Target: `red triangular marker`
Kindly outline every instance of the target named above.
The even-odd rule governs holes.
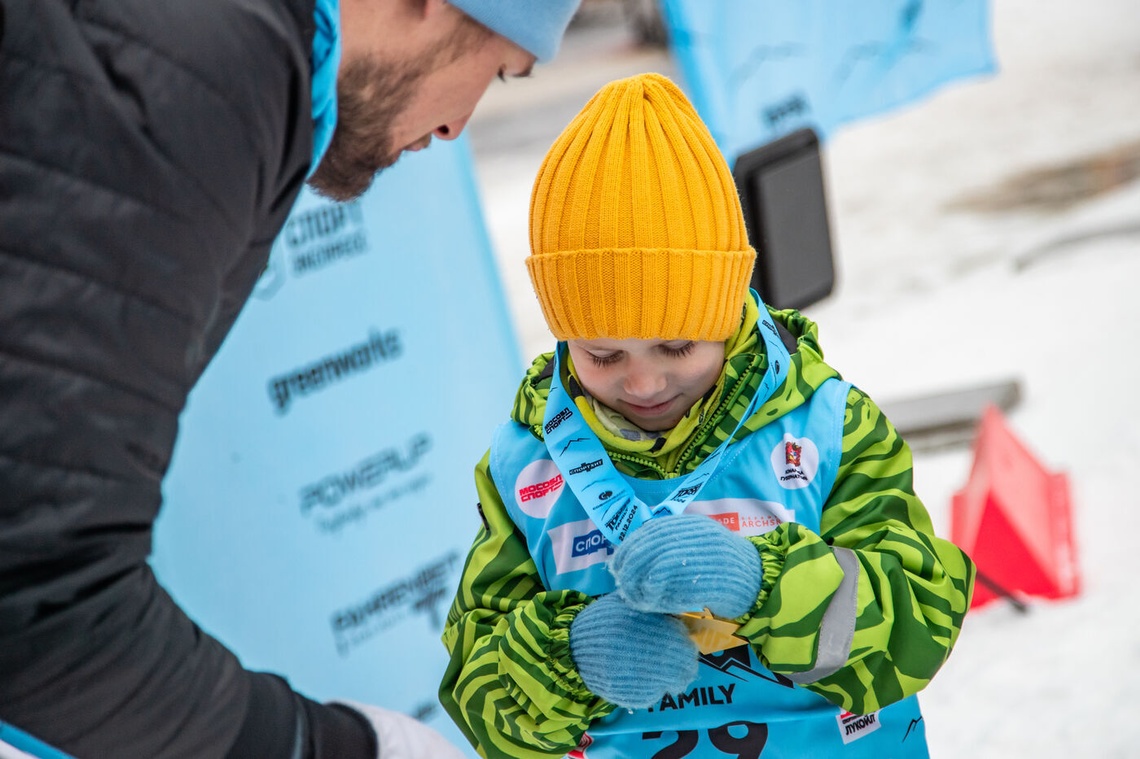
[[[991,406],[984,411],[974,446],[974,460],[967,484],[953,496],[951,515],[951,540],[967,552],[977,565],[979,574],[990,582],[977,582],[971,607],[978,607],[998,597],[997,587],[1009,593],[1057,599],[1076,595],[1079,590],[1079,575],[1073,538],[1070,490],[1067,475],[1047,471],[1008,427],[998,408]]]

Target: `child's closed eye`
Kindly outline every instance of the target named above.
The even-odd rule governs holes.
[[[590,353],[588,354],[593,364],[599,367],[605,367],[616,363],[620,360],[621,354],[620,352],[615,352],[601,356]]]
[[[695,341],[688,341],[682,345],[676,346],[665,344],[660,346],[661,350],[671,357],[682,357],[687,355],[692,352],[695,346]]]

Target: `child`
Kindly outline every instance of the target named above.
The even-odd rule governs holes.
[[[597,93],[555,142],[540,169],[531,201],[531,278],[558,349],[537,358],[520,386],[509,423],[501,425],[475,473],[483,526],[472,548],[442,638],[452,657],[439,693],[446,709],[484,757],[926,757],[925,731],[915,694],[931,680],[950,652],[969,604],[974,566],[957,547],[934,536],[930,518],[912,489],[910,450],[871,400],[822,361],[815,325],[794,310],[770,311],[748,287],[755,254],[748,244],[736,188],[711,136],[676,85],[650,73],[611,83]],[[711,645],[694,614],[732,634]]]

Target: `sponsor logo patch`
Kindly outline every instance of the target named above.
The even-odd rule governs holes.
[[[543,459],[529,463],[520,473],[516,481],[514,491],[517,505],[524,513],[535,518],[544,519],[549,515],[551,509],[561,494],[564,484],[564,479],[554,462],[549,459]]]
[[[557,573],[561,574],[582,570],[595,565],[604,563],[614,550],[613,546],[592,521],[587,519],[569,523],[550,529],[548,533]]]
[[[794,512],[781,503],[743,498],[726,498],[692,502],[686,507],[684,514],[703,514],[716,520],[731,530],[746,536],[751,536],[763,534],[783,523],[794,521]]]
[[[879,729],[880,725],[878,711],[864,715],[857,715],[845,711],[837,716],[837,723],[843,743],[847,744]]]
[[[819,466],[819,452],[813,441],[807,438],[797,438],[786,432],[783,439],[773,450],[770,461],[775,475],[780,485],[786,489],[798,489],[806,487],[813,481]]]

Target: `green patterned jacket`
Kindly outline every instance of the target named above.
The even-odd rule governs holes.
[[[850,548],[860,560],[856,630],[846,665],[806,687],[846,710],[866,714],[920,691],[949,656],[968,608],[974,580],[973,563],[956,546],[935,536],[930,516],[912,489],[912,460],[909,448],[871,399],[853,386],[848,395],[841,460],[836,482],[822,512],[821,535],[790,522],[751,539],[762,555],[762,587],[751,610],[737,620],[761,662],[773,672],[788,675],[812,671],[822,617],[842,575],[830,546]],[[474,471],[484,525],[473,543],[442,637],[451,658],[440,688],[441,703],[483,757],[520,759],[561,756],[575,748],[589,725],[617,707],[587,690],[570,657],[569,628],[574,616],[592,599],[576,591],[549,591],[542,586],[523,537],[512,521],[491,478],[486,454]],[[731,433],[767,367],[755,330],[726,361],[716,410],[681,444],[660,455],[618,450],[612,437],[602,437],[619,469],[641,478],[673,478],[691,471]],[[786,382],[741,428],[738,439],[803,403],[823,381],[838,374],[823,361],[815,325],[796,311],[772,312],[798,341]],[[551,353],[537,358],[519,388],[511,418],[541,437]]]

